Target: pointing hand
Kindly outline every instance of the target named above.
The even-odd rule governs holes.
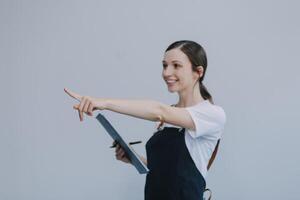
[[[90,116],[94,116],[92,112],[97,109],[102,110],[105,108],[104,105],[104,99],[98,99],[88,96],[83,96],[81,95],[64,88],[64,91],[70,96],[80,102],[80,103],[73,106],[74,109],[78,110],[80,121],[83,121],[83,113],[85,113]]]

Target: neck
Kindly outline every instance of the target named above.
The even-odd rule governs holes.
[[[196,104],[201,102],[205,100],[204,99],[201,95],[200,92],[199,83],[198,81],[194,88],[188,88],[182,91],[179,91],[178,93],[179,97],[179,101],[176,106],[177,107],[187,107],[196,105]]]

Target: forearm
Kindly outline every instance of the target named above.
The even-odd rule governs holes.
[[[104,109],[123,114],[132,116],[138,118],[144,119],[152,121],[159,121],[161,118],[161,110],[162,104],[159,102],[152,100],[137,100],[117,99],[105,99],[105,107]]]

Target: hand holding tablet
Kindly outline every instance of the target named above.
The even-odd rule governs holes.
[[[110,123],[103,115],[99,113],[96,118],[103,126],[111,137],[114,139],[115,143],[118,143],[122,148],[124,150],[126,155],[131,162],[133,166],[137,169],[140,174],[144,174],[148,172],[149,171],[147,167],[136,153],[129,144],[127,144],[114,128]],[[140,143],[140,142],[141,141],[137,142]]]

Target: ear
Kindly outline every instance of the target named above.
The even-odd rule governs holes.
[[[199,79],[203,76],[204,70],[203,66],[197,66],[197,74],[199,75]]]

